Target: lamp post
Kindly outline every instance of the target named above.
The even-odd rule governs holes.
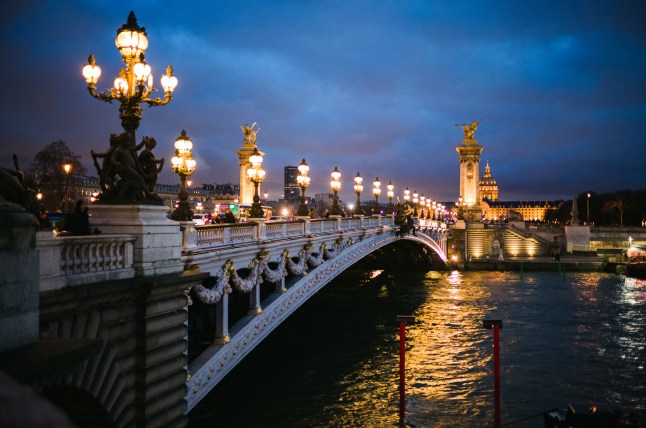
[[[180,137],[177,138],[174,144],[175,150],[175,155],[171,160],[172,168],[175,173],[179,175],[181,182],[180,190],[178,196],[178,203],[176,208],[171,214],[173,219],[179,221],[188,221],[192,220],[193,216],[188,200],[188,194],[186,190],[186,185],[187,179],[195,170],[196,162],[192,157],[192,149],[193,145],[191,140],[187,136],[185,130],[182,130]]]
[[[341,174],[337,167],[335,166],[331,174],[332,179],[330,185],[333,192],[333,204],[330,211],[330,215],[340,215],[341,211],[338,202],[338,192],[341,188],[341,181],[340,183]]]
[[[355,212],[356,215],[363,215],[364,213],[361,207],[361,205],[360,196],[363,190],[363,184],[362,186],[363,179],[358,171],[357,174],[354,178],[354,191],[357,195],[357,200]]]
[[[394,187],[391,181],[390,180],[387,186],[387,196],[389,200],[389,203],[387,207],[387,212],[388,210],[389,214],[393,214],[394,208],[392,202],[392,200],[394,196]]]
[[[375,180],[373,183],[373,194],[375,197],[375,214],[380,214],[380,208],[378,200],[378,198],[381,192],[380,185],[381,187],[381,183],[378,178],[377,176]]]
[[[70,202],[69,191],[70,173],[72,170],[72,165],[68,163],[61,165],[65,173],[65,182],[63,196],[63,203],[61,208],[66,212],[70,212]]]
[[[254,185],[254,193],[252,206],[250,212],[250,218],[260,218],[264,217],[264,212],[261,207],[259,193],[259,184],[265,180],[265,172],[262,168],[263,156],[258,152],[257,147],[254,147],[253,154],[249,157],[249,161],[252,167],[247,169],[247,175],[249,179]]]
[[[411,197],[410,196],[410,191],[408,187],[406,187],[406,188],[404,191],[404,197],[405,205],[409,205]]]
[[[116,100],[120,103],[119,111],[123,129],[135,137],[135,132],[142,117],[141,103],[145,103],[152,107],[168,104],[172,97],[172,93],[177,85],[178,81],[176,77],[172,75],[172,67],[168,66],[160,82],[166,98],[150,98],[149,95],[154,91],[151,67],[145,61],[144,54],[148,46],[147,34],[144,28],[138,26],[134,12],[130,12],[127,22],[118,30],[115,42],[126,68],[120,70],[119,75],[114,81],[113,87],[101,92],[96,92],[96,84],[101,74],[101,69],[95,62],[94,55],[89,55],[88,64],[83,67],[82,73],[88,85],[89,94],[102,101],[109,102]]]
[[[422,194],[419,199],[419,203],[421,208],[420,218],[425,218],[424,210],[425,206],[425,196]]]
[[[305,204],[305,190],[310,184],[310,178],[308,175],[309,169],[310,169],[304,158],[298,167],[299,174],[297,177],[297,183],[301,190],[301,198],[299,207],[297,213],[298,216],[308,216],[309,212]]]
[[[416,216],[418,215],[417,207],[419,202],[419,195],[415,190],[413,193],[412,203],[413,201],[413,215]]]
[[[588,191],[587,196],[587,207],[586,224],[589,225],[590,223],[590,199],[591,195]]]

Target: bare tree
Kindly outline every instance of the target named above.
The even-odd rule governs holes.
[[[81,161],[81,156],[76,154],[69,148],[65,142],[58,140],[49,144],[35,155],[34,159],[29,169],[30,174],[36,187],[43,192],[43,203],[49,209],[62,209],[69,206],[70,200],[73,200],[77,191],[77,183],[76,176],[85,176],[86,170]],[[69,173],[65,173],[64,164],[70,164],[71,168]]]

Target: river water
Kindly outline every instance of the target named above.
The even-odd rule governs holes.
[[[351,271],[337,278],[298,310],[242,362],[189,414],[191,427],[369,427],[398,426],[398,331],[397,314],[415,314],[418,322],[407,329],[407,425],[419,427],[484,427],[493,425],[493,331],[482,328],[482,318],[502,318],[501,347],[502,420],[505,424],[571,403],[582,412],[592,403],[601,409],[646,410],[646,281],[610,274],[588,273],[538,273],[486,272],[400,273]],[[543,427],[542,416],[509,425],[516,427]]]

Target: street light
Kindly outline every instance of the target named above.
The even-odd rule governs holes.
[[[375,204],[376,208],[375,209],[375,213],[378,214],[380,213],[380,208],[378,200],[378,198],[381,192],[380,185],[381,187],[381,183],[377,177],[373,183],[373,194],[375,197]]]
[[[95,57],[91,54],[88,59],[88,64],[83,67],[82,73],[88,85],[89,94],[102,101],[109,102],[116,100],[120,103],[119,109],[122,126],[134,139],[136,130],[142,117],[141,103],[145,103],[152,107],[168,104],[172,97],[172,93],[177,85],[178,81],[176,77],[172,75],[172,66],[167,66],[166,75],[162,75],[160,82],[166,98],[149,98],[150,93],[156,90],[153,86],[152,68],[145,61],[144,54],[148,46],[147,34],[144,28],[138,26],[134,12],[131,11],[127,21],[122,27],[118,29],[115,42],[125,64],[125,69],[121,69],[118,76],[114,81],[113,87],[101,92],[96,92],[96,84],[101,74],[101,68],[95,64]]]
[[[305,190],[310,184],[310,178],[308,175],[309,167],[304,158],[301,163],[298,167],[299,174],[297,177],[297,183],[301,190],[301,198],[299,207],[297,213],[298,216],[308,216],[309,212],[305,204]]]
[[[415,191],[414,191],[412,200],[413,204],[413,215],[416,216],[418,215],[417,206],[419,202],[419,196],[417,192]]]
[[[341,181],[340,183],[341,174],[337,167],[335,166],[331,174],[332,179],[330,185],[333,192],[333,204],[331,208],[330,215],[340,215],[341,211],[338,202],[338,192],[341,188]]]
[[[72,165],[68,163],[61,165],[65,173],[65,182],[63,198],[63,203],[61,208],[66,212],[70,212],[70,199],[69,195],[70,173],[72,170]]]
[[[253,203],[250,212],[250,218],[260,218],[264,217],[264,212],[260,204],[259,189],[259,184],[265,180],[265,172],[262,168],[263,156],[258,151],[257,147],[254,147],[253,154],[249,157],[249,161],[252,167],[247,169],[247,175],[249,179],[254,185],[254,190]]]
[[[404,200],[406,205],[409,204],[410,200],[410,191],[408,187],[406,187],[406,189],[404,191]]]
[[[426,197],[422,194],[419,199],[419,203],[421,208],[420,218],[425,218],[424,212],[425,202]]]
[[[392,202],[392,200],[394,196],[394,187],[391,181],[390,180],[387,186],[387,196],[389,200],[389,203],[387,207],[388,212],[391,214],[393,213],[394,209]]]
[[[193,143],[187,136],[185,130],[182,130],[180,137],[177,138],[174,144],[175,150],[175,155],[171,160],[172,168],[175,173],[179,175],[181,181],[181,185],[178,197],[178,203],[176,208],[171,214],[173,219],[179,221],[191,221],[193,217],[193,213],[190,208],[186,186],[187,179],[195,170],[196,162],[192,157],[192,151]]]
[[[587,209],[586,224],[590,225],[590,199],[591,195],[588,191],[587,196]]]
[[[354,178],[354,191],[357,195],[357,200],[355,214],[358,215],[362,215],[364,214],[362,209],[361,206],[360,196],[363,190],[363,184],[362,186],[363,179],[358,171],[357,174]]]

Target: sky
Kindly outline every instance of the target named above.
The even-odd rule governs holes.
[[[184,128],[193,142],[197,168],[192,180],[195,184],[236,182],[239,176],[236,152],[244,141],[239,125],[259,123],[258,146],[265,153],[268,199],[278,199],[282,193],[284,165],[297,165],[304,157],[310,166],[311,185],[306,194],[329,192],[330,171],[337,165],[342,174],[341,198],[353,201],[352,179],[358,171],[364,177],[368,199],[370,183],[377,177],[385,184],[392,181],[399,196],[405,187],[443,201],[457,201],[459,190],[458,156],[454,148],[462,142],[463,131],[454,125],[482,119],[475,136],[483,149],[480,168],[481,177],[487,160],[500,189],[500,200],[566,199],[583,192],[646,188],[646,3],[640,0],[604,1],[324,1],[209,1],[137,0],[37,1],[3,2],[0,8],[3,91],[0,166],[11,167],[11,154],[16,152],[25,167],[39,150],[55,140],[65,141],[82,159],[90,173],[95,175],[89,152],[107,150],[110,134],[121,132],[117,103],[108,104],[90,97],[80,71],[92,53],[103,70],[97,89],[109,88],[123,65],[113,39],[132,9],[149,36],[146,60],[152,67],[156,84],[169,63],[180,82],[168,106],[145,108],[137,139],[149,134],[157,139],[156,153],[170,165],[174,142]],[[167,166],[157,182],[176,183],[178,179]]]

